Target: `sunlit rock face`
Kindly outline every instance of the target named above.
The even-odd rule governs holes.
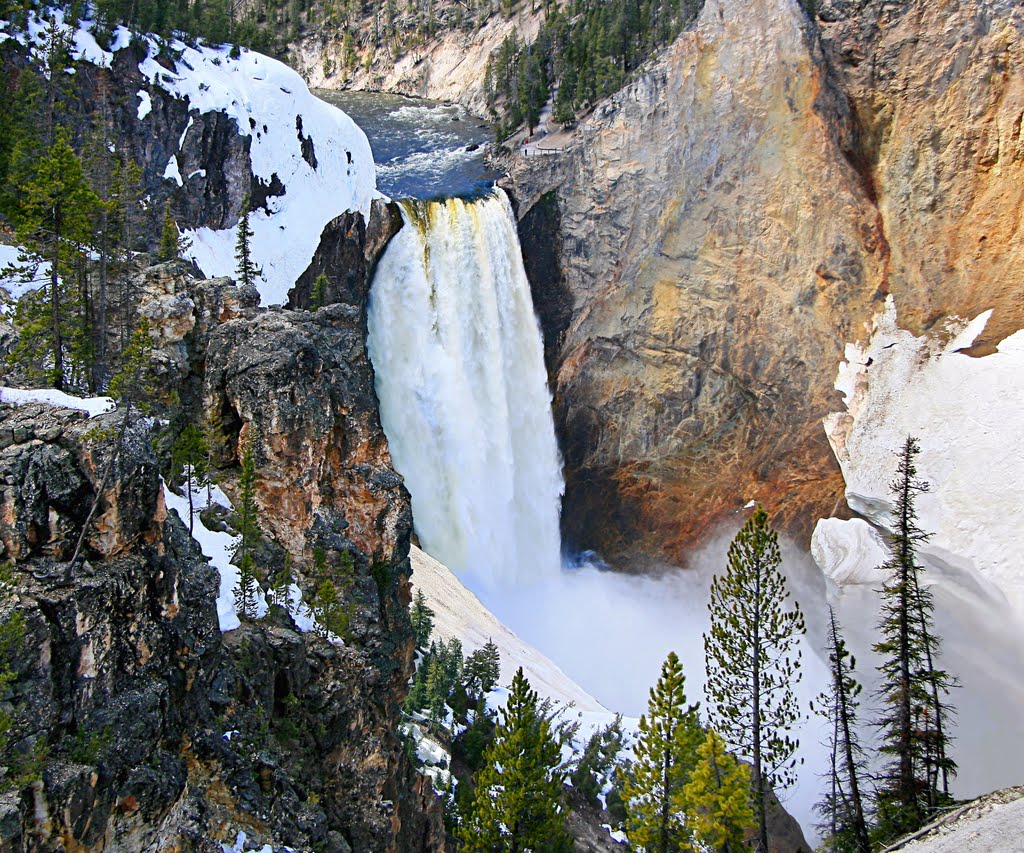
[[[574,302],[553,366],[556,419],[567,464],[563,530],[570,545],[681,560],[715,523],[752,499],[772,509],[775,522],[807,543],[816,518],[844,512],[843,482],[820,423],[838,402],[831,384],[845,341],[855,339],[892,291],[910,328],[919,329],[948,314],[970,315],[996,309],[981,347],[1020,326],[1019,226],[1021,153],[1019,48],[1020,10],[1008,4],[967,3],[935,9],[916,1],[901,15],[871,3],[856,11],[826,4],[823,21],[813,25],[795,0],[709,0],[695,24],[650,71],[583,121],[576,142],[560,156],[521,159],[513,169],[521,217],[552,189],[559,209],[559,270]]]

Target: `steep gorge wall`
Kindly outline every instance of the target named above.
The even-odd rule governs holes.
[[[992,306],[1004,319],[996,334],[1019,325],[1020,276],[1011,269],[1020,245],[1020,38],[1020,9],[1005,3],[911,4],[901,15],[883,3],[824,10],[820,31],[795,0],[709,0],[698,20],[650,71],[598,108],[559,155],[512,159],[513,187],[524,222],[552,192],[560,225],[557,270],[548,269],[546,290],[568,288],[573,305],[569,324],[542,317],[548,337],[560,340],[552,357],[556,416],[568,470],[562,525],[570,546],[598,548],[608,555],[678,560],[714,526],[753,499],[767,504],[782,527],[805,542],[817,517],[844,512],[842,481],[820,422],[839,402],[832,386],[845,340],[857,339],[889,291],[925,325],[949,313],[973,313]],[[524,252],[534,252],[529,228],[523,228]]]

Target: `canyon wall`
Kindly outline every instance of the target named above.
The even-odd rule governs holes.
[[[1008,3],[825,4],[816,23],[795,0],[709,0],[695,24],[644,74],[588,116],[556,155],[508,158],[526,254],[550,255],[531,216],[558,223],[557,259],[531,272],[540,308],[554,299],[555,316],[542,314],[567,477],[562,527],[570,547],[597,548],[607,555],[683,561],[690,546],[752,499],[766,504],[778,525],[806,544],[817,517],[846,513],[842,480],[820,422],[839,402],[832,386],[845,341],[865,336],[865,326],[890,292],[913,327],[926,328],[944,316],[996,309],[982,346],[1021,325],[1020,232],[1022,141],[1021,9]]]

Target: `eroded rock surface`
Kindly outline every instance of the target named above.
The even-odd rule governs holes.
[[[584,119],[567,151],[555,156],[513,159],[513,188],[523,222],[553,192],[559,219],[558,269],[572,297],[572,315],[552,360],[556,418],[568,467],[563,530],[570,546],[596,548],[607,555],[682,560],[693,544],[750,500],[764,502],[785,530],[805,543],[816,518],[844,512],[842,481],[820,423],[838,402],[832,385],[845,341],[857,338],[890,291],[926,326],[947,313],[971,314],[995,305],[1001,333],[1020,324],[1020,192],[1020,8],[1010,3],[892,4],[825,4],[820,30],[795,0],[709,0],[695,24],[643,75]],[[536,251],[528,228],[523,228],[524,253]]]

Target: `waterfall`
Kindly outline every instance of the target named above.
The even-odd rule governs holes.
[[[497,190],[478,201],[402,202],[403,227],[390,242],[375,271],[368,310],[369,352],[374,367],[382,421],[395,465],[411,493],[415,528],[423,549],[455,571],[489,585],[551,576],[560,566],[559,508],[563,485],[539,329],[522,260],[511,207],[504,193]]]

